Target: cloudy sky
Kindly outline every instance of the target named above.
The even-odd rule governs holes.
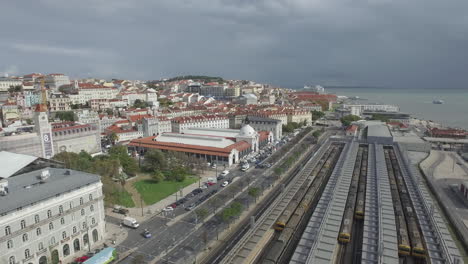
[[[468,87],[468,1],[463,0],[233,0],[26,0],[22,1],[1,1],[0,73],[16,74],[62,72],[74,77],[88,77],[142,79],[156,79],[185,74],[201,74],[221,76],[230,79],[248,79],[289,87],[309,84],[340,85],[362,85],[390,87],[429,87],[433,88],[454,87]]]

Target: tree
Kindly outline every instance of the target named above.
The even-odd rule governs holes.
[[[115,145],[115,143],[119,140],[119,136],[114,132],[113,132],[107,136],[110,142],[114,145]]]
[[[58,118],[63,121],[75,121],[74,111],[60,111],[55,113],[55,117]]]
[[[124,146],[113,146],[113,147],[109,149],[109,154],[112,160],[113,159],[118,159],[125,173],[129,175],[135,175],[138,171],[138,165],[135,159],[134,159],[128,155],[128,151],[126,147]]]
[[[145,101],[139,100],[141,99],[136,99],[133,106],[136,108],[145,108],[149,106],[147,102]]]
[[[216,196],[215,196],[211,198],[208,202],[211,208],[212,206],[213,210],[213,213],[216,213],[216,209],[220,206],[222,201],[221,200],[221,199]]]
[[[32,123],[32,119],[28,118],[27,120],[26,118],[26,123],[29,125],[33,124]]]
[[[163,171],[166,170],[167,166],[168,166],[167,161],[165,156],[162,152],[161,150],[150,150],[145,154],[144,165],[144,169],[149,172],[153,172],[157,170]]]
[[[258,197],[260,193],[260,189],[256,187],[252,187],[250,188],[249,188],[248,192],[249,196],[253,197],[255,199],[255,203],[256,203],[257,197]]]
[[[322,111],[313,110],[312,112],[311,110],[312,116],[312,118],[314,121],[319,119],[323,117],[324,115],[325,117],[325,113],[321,112]]]
[[[198,219],[202,221],[208,216],[208,212],[207,210],[203,208],[198,208],[200,209],[195,210],[195,215],[196,213],[197,219]]]
[[[152,179],[157,183],[158,183],[164,180],[164,175],[163,173],[159,171],[155,171],[155,172],[151,174]]]
[[[23,91],[23,87],[20,85],[16,85],[18,86],[10,86],[10,88],[8,90],[10,93],[21,92]]]
[[[107,116],[108,115],[110,116],[113,115],[113,110],[111,109],[106,109]]]
[[[344,126],[349,126],[351,123],[352,122],[360,120],[360,117],[355,115],[349,115],[342,117],[340,120]]]

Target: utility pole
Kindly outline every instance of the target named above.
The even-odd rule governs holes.
[[[142,218],[144,216],[143,207],[143,202],[141,194],[140,197],[141,208]]]

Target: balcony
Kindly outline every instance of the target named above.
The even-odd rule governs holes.
[[[37,253],[36,251],[36,256],[39,256],[46,252],[47,252],[47,248],[43,248],[43,249],[38,251]]]
[[[31,255],[27,258],[23,259],[22,262],[25,263],[34,258],[34,254]]]

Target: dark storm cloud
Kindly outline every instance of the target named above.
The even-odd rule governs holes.
[[[360,0],[256,0],[161,0],[157,1],[97,0],[33,0],[27,1],[10,1],[0,4],[2,31],[0,42],[0,72],[21,73],[38,72],[63,72],[75,77],[87,76],[155,79],[182,74],[210,74],[236,79],[248,79],[288,86],[300,86],[306,83],[315,83],[336,85],[357,84],[386,86],[461,87],[467,83],[468,47],[468,2],[451,0],[446,1]]]

